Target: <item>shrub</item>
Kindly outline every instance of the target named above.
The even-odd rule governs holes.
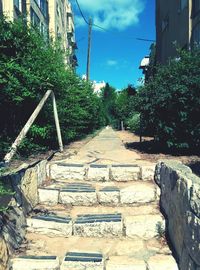
[[[138,134],[140,133],[140,115],[141,114],[137,113],[135,114],[130,118],[127,120],[127,124],[130,129],[133,133]]]
[[[195,50],[191,52],[182,51],[178,53],[180,54],[179,60],[171,60],[169,64],[165,66],[157,67],[157,71],[155,77],[151,80],[139,91],[138,98],[137,108],[141,115],[143,121],[142,123],[146,128],[150,128],[156,139],[158,141],[171,148],[182,149],[194,148],[196,149],[200,147],[200,123],[198,117],[200,114],[200,50]]]
[[[64,61],[65,56],[59,45],[44,40],[36,30],[29,27],[22,22],[24,21],[7,22],[3,16],[0,20],[0,46],[1,50],[0,63],[0,124],[1,128],[0,143],[1,152],[0,157],[1,159],[24,125],[43,96],[45,92],[49,89],[53,90],[56,98],[63,139],[65,144],[72,140],[95,130],[104,124],[103,110],[101,100],[94,93],[91,84],[82,80],[71,70],[66,68]],[[36,151],[57,148],[56,132],[53,114],[52,102],[50,100],[40,113],[37,120],[31,128],[26,139],[22,144],[19,150],[19,154]]]

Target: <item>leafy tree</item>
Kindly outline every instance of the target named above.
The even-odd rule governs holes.
[[[118,92],[116,100],[116,116],[119,122],[123,121],[127,126],[128,122],[128,119],[132,117],[135,112],[134,110],[135,106],[136,89],[131,85],[127,85],[129,86],[127,88],[123,90]]]
[[[41,99],[46,91],[51,88],[54,92],[56,97],[64,143],[91,132],[104,124],[104,119],[101,99],[94,94],[91,84],[81,80],[72,70],[66,68],[64,61],[65,56],[59,45],[43,38],[37,31],[28,26],[23,21],[7,22],[3,16],[0,20],[0,48],[1,52],[0,57],[0,117],[1,133],[0,137],[1,157],[5,154],[12,142],[18,134]],[[51,102],[48,102],[41,112],[37,120],[29,132],[28,136],[23,142],[20,148],[23,154],[45,149],[57,147],[56,134]]]
[[[104,113],[106,118],[106,124],[114,124],[115,126],[115,114],[116,106],[115,101],[116,103],[116,98],[117,94],[116,93],[116,89],[113,87],[108,84],[110,83],[106,83],[106,86],[102,89],[101,96],[104,109]]]
[[[155,136],[156,140],[171,148],[184,149],[193,148],[198,149],[200,145],[200,123],[198,117],[200,114],[200,50],[195,50],[191,52],[180,51],[179,59],[171,60],[169,64],[165,66],[157,67],[156,75],[139,91],[137,103],[137,110],[141,113],[143,121],[143,125],[147,127],[151,127],[151,131]]]

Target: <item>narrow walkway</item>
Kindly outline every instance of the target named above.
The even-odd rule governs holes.
[[[91,141],[81,148],[76,156],[66,160],[67,163],[85,163],[106,164],[135,164],[137,160],[141,159],[139,155],[132,151],[127,150],[115,131],[111,127],[107,127],[101,131],[98,135],[91,140]]]

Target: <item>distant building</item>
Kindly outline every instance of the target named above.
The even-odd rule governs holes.
[[[104,88],[106,85],[107,84],[103,81],[98,82],[96,81],[92,81],[92,85],[94,90],[94,94],[95,92],[98,96],[101,92],[102,88]],[[83,75],[82,76],[82,80],[86,80],[85,81],[87,80],[87,76],[85,74]]]
[[[152,43],[150,47],[150,53],[149,55],[144,57],[141,62],[139,68],[140,69],[143,71],[144,76],[144,80],[146,83],[149,79],[149,78],[153,76],[155,72],[156,60],[156,47],[155,43]]]
[[[143,72],[145,79],[145,81],[147,81],[149,66],[150,62],[150,58],[149,56],[145,56],[142,60],[140,64],[139,69],[141,69]]]
[[[191,49],[195,44],[198,45],[200,44],[200,0],[181,0],[177,1],[173,0],[156,0],[156,56],[157,62],[163,64],[167,63],[168,59],[176,57],[177,53],[176,47],[186,49]]]
[[[93,85],[94,93],[99,94],[101,93],[102,87],[103,89],[106,85],[107,84],[103,81],[99,82],[93,81]]]

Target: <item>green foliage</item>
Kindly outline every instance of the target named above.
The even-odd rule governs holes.
[[[160,238],[165,238],[165,230],[164,226],[162,222],[157,222],[156,227],[157,234],[157,238],[162,239]]]
[[[71,70],[64,65],[65,54],[60,48],[59,44],[54,44],[49,41],[45,41],[43,37],[35,30],[29,27],[22,21],[7,22],[3,16],[0,20],[0,48],[1,52],[0,61],[0,124],[1,128],[0,141],[0,146],[1,150],[0,157],[1,159],[12,143],[47,90],[52,89],[55,93],[57,104],[63,139],[65,144],[74,139],[89,133],[102,126],[105,122],[102,102],[101,99],[94,94],[91,84],[82,80]],[[53,115],[52,103],[50,99],[39,115],[36,122],[31,128],[27,137],[19,148],[19,154],[31,154],[35,151],[57,148],[57,143],[55,125]]]
[[[179,51],[180,55],[178,60],[171,60],[169,64],[165,66],[157,67],[156,74],[153,79],[148,82],[139,92],[137,100],[137,110],[141,113],[142,121],[142,125],[149,129],[156,139],[158,141],[165,144],[168,148],[185,149],[192,148],[197,149],[200,145],[200,124],[198,116],[200,113],[200,50],[195,50],[191,52]]]
[[[11,186],[9,181],[1,176],[5,173],[6,173],[7,170],[3,168],[4,169],[0,168],[0,212],[5,211],[7,210],[8,206],[8,204],[11,198],[14,194],[14,193]]]
[[[117,96],[116,89],[111,86],[107,83],[106,82],[106,86],[102,89],[101,97],[104,110],[104,114],[106,119],[106,125],[111,125],[115,126],[116,124],[115,114],[116,104],[116,98]]]
[[[140,114],[136,113],[133,115],[127,120],[127,124],[130,129],[133,133],[138,134],[140,133]]]

